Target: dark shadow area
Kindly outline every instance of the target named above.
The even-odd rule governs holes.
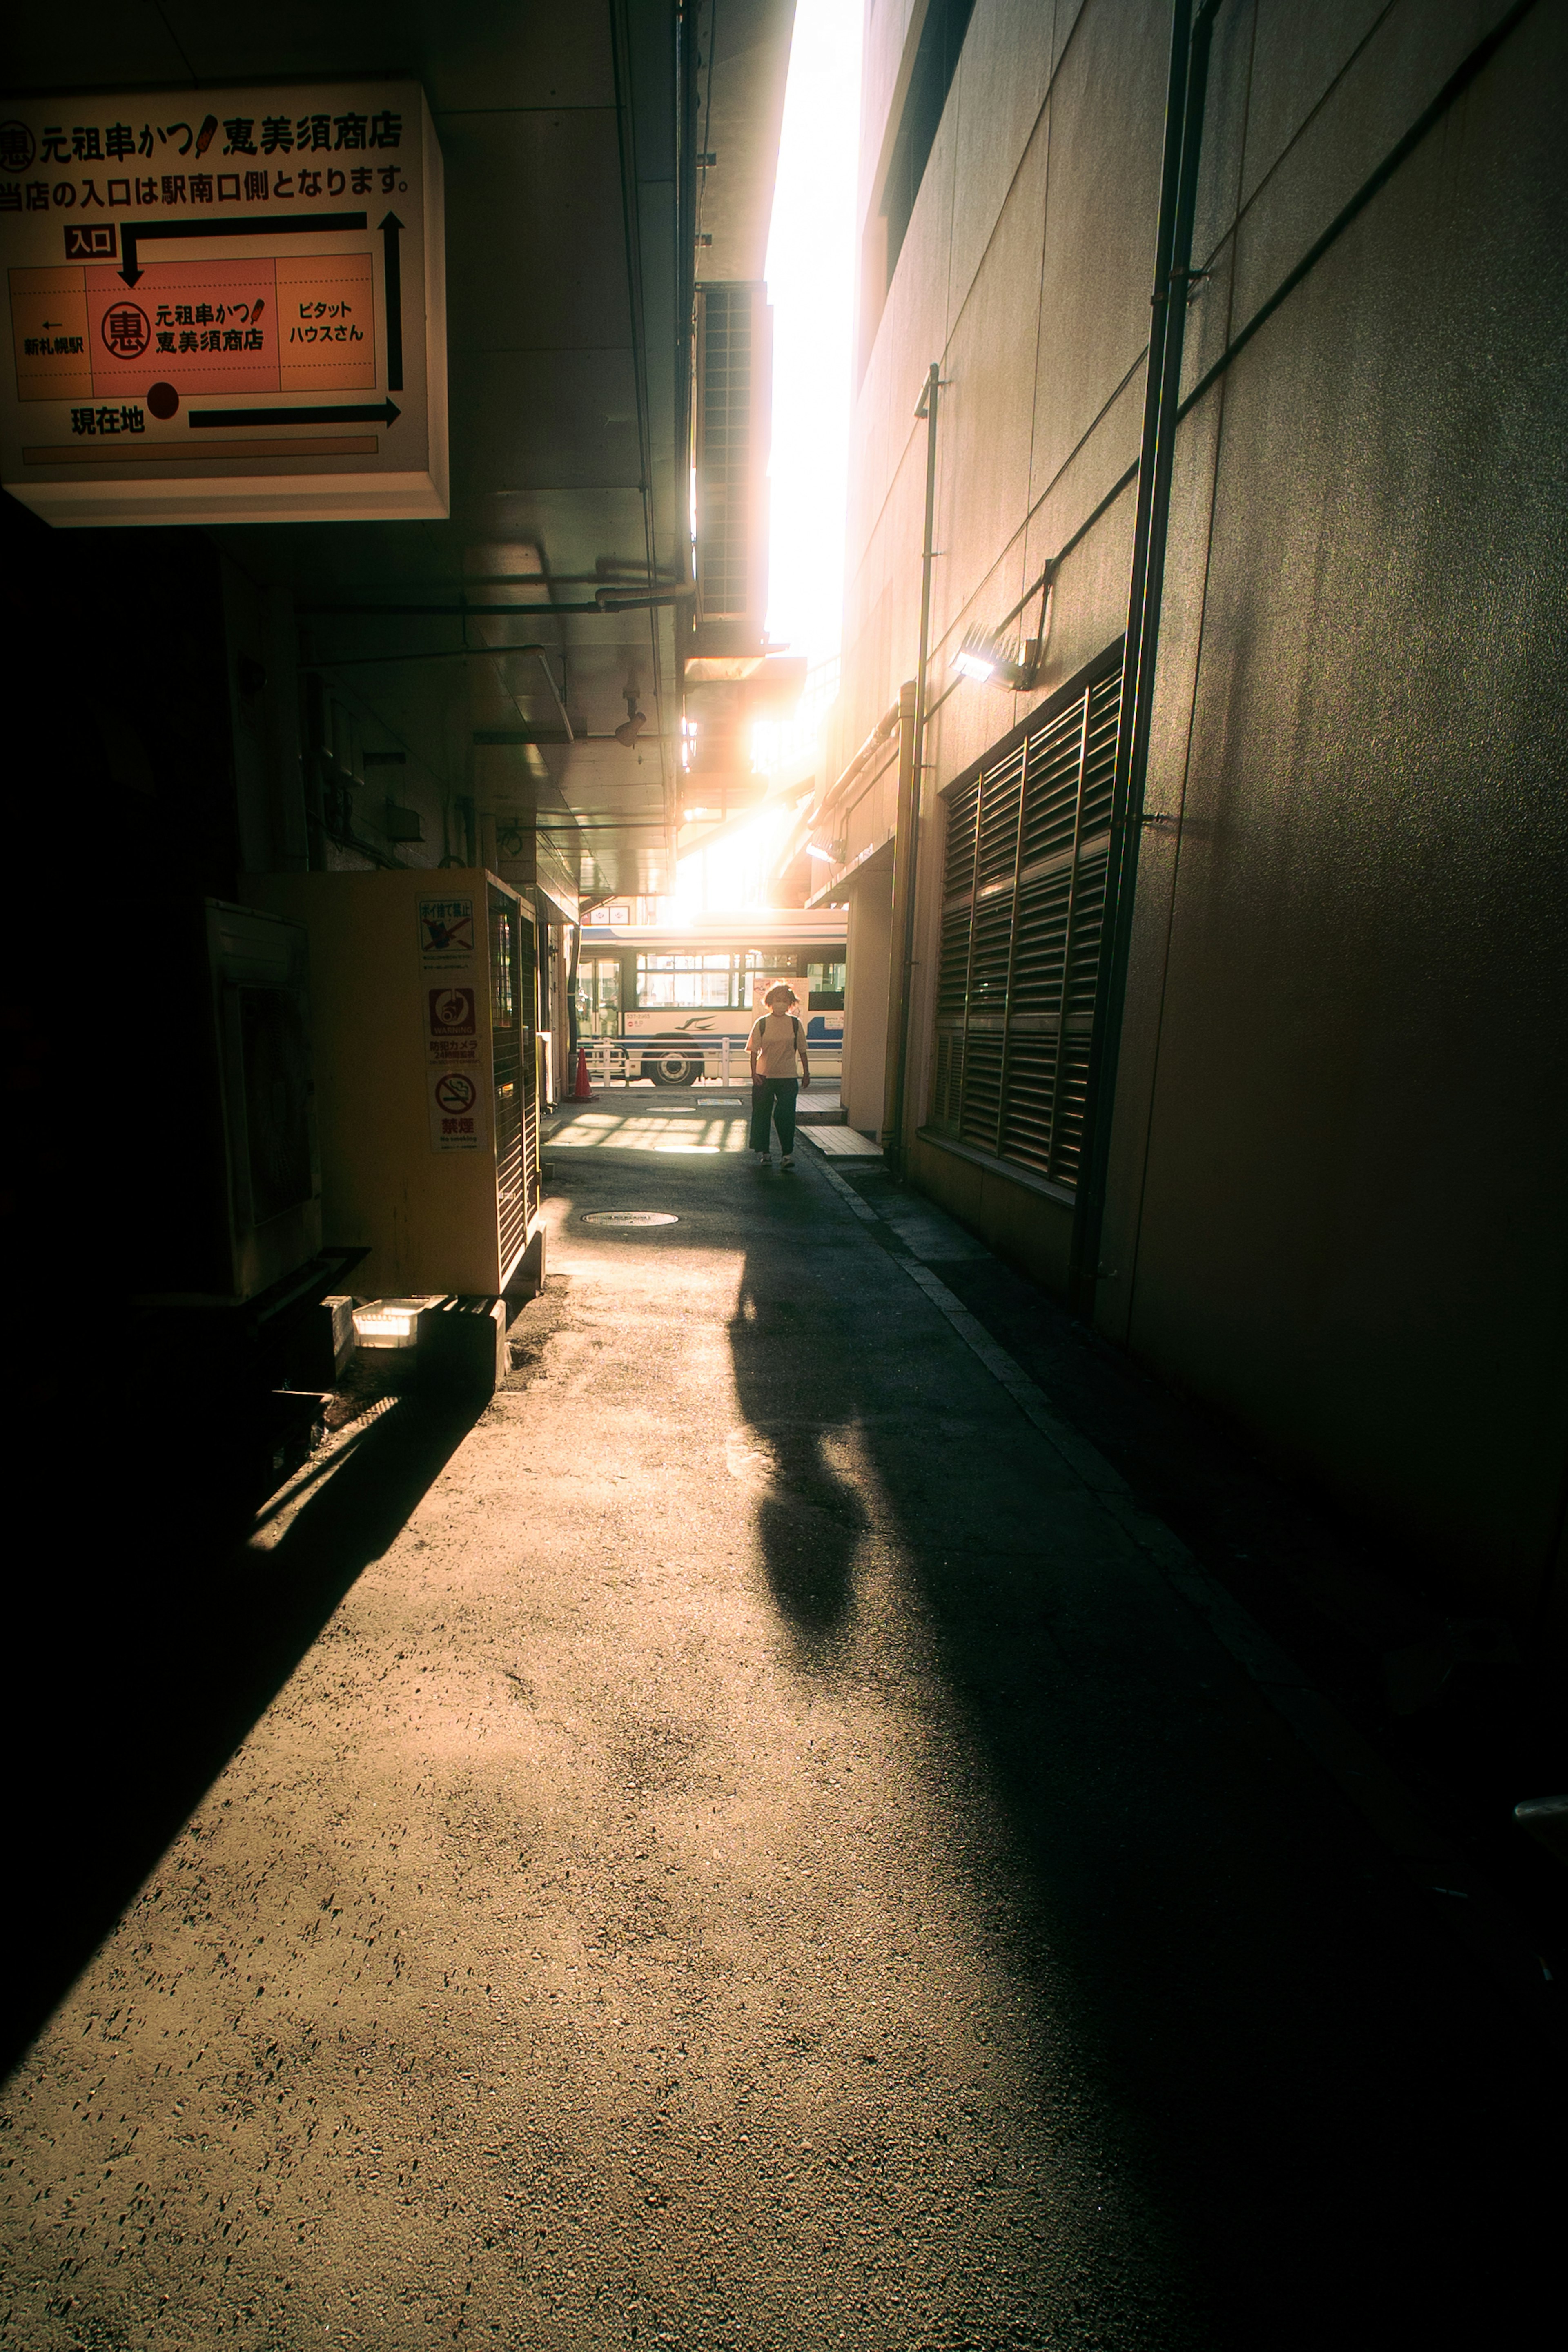
[[[901,1646],[905,1629],[854,1590],[855,1536],[868,1525],[897,1552],[894,1612],[920,1621],[966,1728],[925,1793],[940,1817],[974,1821],[973,1760],[996,1816],[991,1848],[960,1864],[953,1898],[1005,1932],[1039,2019],[1038,2095],[1062,2140],[1106,2168],[1108,2252],[1129,2312],[1151,2291],[1173,2297],[1158,2341],[1247,2351],[1519,2341],[1552,2289],[1561,2203],[1560,2065],[1404,1879],[1257,1692],[1147,1564],[1137,1559],[882,1247],[839,1213],[816,1173],[795,1188],[759,1186],[752,1206],[733,1362],[742,1413],[779,1465],[755,1521],[771,1586],[809,1675],[855,1650],[855,1672]],[[835,1431],[854,1432],[872,1467],[863,1496],[826,1462]],[[1067,2314],[1042,2283],[1038,2342]],[[1061,2093],[1064,2035],[1077,2068],[1070,2099]]]
[[[1568,1871],[1515,1824],[1512,1809],[1521,1799],[1568,1790],[1568,1688],[1531,1662],[1506,1626],[1475,1618],[1434,1573],[1432,1562],[1355,1524],[1330,1499],[1290,1480],[1207,1411],[1171,1391],[1003,1260],[991,1255],[942,1265],[934,1271],[1128,1482],[1140,1503],[1163,1519],[1372,1743],[1522,1916],[1559,1979],[1568,1984]],[[857,1192],[874,1205],[893,1188],[880,1168],[850,1175]]]
[[[342,1454],[321,1464],[290,1525],[265,1549],[215,1531],[172,1427],[162,1460],[75,1457],[37,1464],[44,1486],[65,1497],[49,1540],[31,1545],[17,1580],[5,1735],[7,1811],[3,1876],[12,1921],[12,1985],[5,2013],[4,2067],[13,2066],[229,1758],[281,1687],[362,1571],[387,1548],[484,1407],[479,1402],[430,1396],[412,1389],[390,1394],[343,1439]],[[277,1515],[274,1504],[256,1522],[259,1536]]]

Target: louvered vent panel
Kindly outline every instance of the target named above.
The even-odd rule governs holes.
[[[975,1031],[972,1026],[964,1041],[964,1061],[962,1105],[956,1130],[962,1139],[994,1152],[997,1148],[1004,1038],[1000,1030]]]
[[[525,1108],[524,1144],[525,1188],[528,1218],[531,1218],[540,1205],[542,1185],[539,1142],[539,1111],[536,1087],[530,1094]]]
[[[1004,1158],[1016,1160],[1040,1174],[1050,1174],[1049,1159],[1053,1086],[1057,1052],[1055,1036],[1017,1032],[1010,1038],[1005,1119],[999,1150]]]
[[[1018,894],[1017,938],[1011,1009],[1014,1013],[1056,1013],[1060,996],[1068,908],[1072,884],[1072,867],[1065,861],[1041,878],[1024,887]]]
[[[950,795],[931,1118],[936,1129],[1069,1187],[1075,1184],[1082,1149],[1089,1052],[1101,941],[1121,688],[1120,672],[1103,677]]]
[[[1116,744],[1121,706],[1121,680],[1119,675],[1091,688],[1088,748],[1086,764],[1082,835],[1086,839],[1105,831],[1110,819]]]
[[[1076,1184],[1080,1161],[1087,1084],[1089,1038],[1087,1030],[1081,1036],[1068,1035],[1058,1085],[1050,1164],[1047,1171],[1055,1181],[1069,1185]]]
[[[1071,955],[1065,1010],[1069,1024],[1076,1017],[1087,1021],[1092,1013],[1099,966],[1107,875],[1107,856],[1103,847],[1079,864],[1073,914]]]
[[[980,900],[974,912],[973,947],[970,993],[971,1013],[1005,1013],[1015,894],[1010,891]]]
[[[1026,870],[1046,856],[1070,851],[1076,822],[1083,713],[1081,698],[1064,715],[1031,738],[1028,790],[1023,861]]]
[[[937,1010],[939,1020],[951,1015],[962,1021],[966,1000],[971,909],[966,900],[944,915],[942,926]]]
[[[975,820],[979,803],[978,779],[953,795],[948,808],[944,899],[970,891],[973,879]]]
[[[1020,790],[1023,770],[1022,747],[1005,764],[984,777],[980,815],[976,880],[976,890],[983,892],[998,883],[1011,886],[1016,870]]]
[[[935,1075],[933,1082],[932,1121],[944,1131],[956,1131],[961,1099],[963,1062],[963,1038],[961,1031],[939,1031],[937,1040]]]

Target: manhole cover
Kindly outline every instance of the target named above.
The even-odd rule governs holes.
[[[619,1226],[644,1227],[668,1225],[679,1221],[679,1216],[670,1213],[627,1210],[586,1212],[579,1221]]]

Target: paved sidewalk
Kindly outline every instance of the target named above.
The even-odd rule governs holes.
[[[494,1404],[391,1516],[352,1456],[260,1528],[238,1575],[319,1622],[5,2093],[8,2347],[416,2347],[454,2338],[513,2346],[976,2352],[1023,2346],[1321,2347],[1522,2342],[1559,2211],[1547,2137],[1562,2084],[1480,1968],[1434,1929],[1414,1895],[1198,1616],[805,1154],[793,1177],[755,1169],[731,1115],[637,1103],[578,1114],[555,1133],[551,1290],[517,1325],[518,1368]],[[679,1222],[643,1230],[584,1223],[595,1210],[656,1210]],[[380,1458],[410,1455],[394,1405]]]

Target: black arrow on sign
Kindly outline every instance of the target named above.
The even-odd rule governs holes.
[[[287,215],[260,218],[189,220],[182,222],[149,222],[123,224],[121,233],[123,265],[119,274],[127,285],[134,285],[142,273],[136,261],[138,244],[154,240],[181,240],[204,237],[267,236],[363,230],[367,226],[367,215],[363,211],[339,214]]]
[[[258,425],[320,425],[351,422],[381,421],[390,427],[402,413],[389,399],[376,405],[342,405],[310,407],[257,408],[187,412],[191,427],[244,428]]]
[[[403,389],[403,360],[399,237],[404,225],[391,211],[379,226],[384,241],[384,296],[387,356],[387,383],[390,391]]]

